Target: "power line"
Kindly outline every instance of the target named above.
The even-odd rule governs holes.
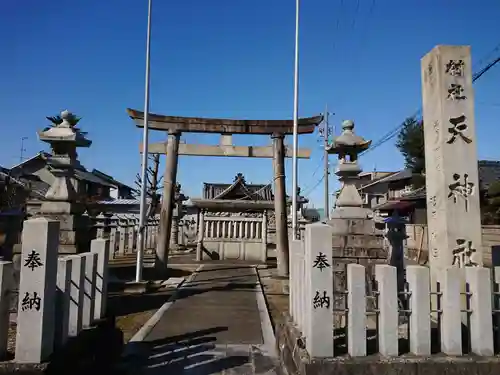
[[[324,174],[315,184],[310,190],[309,188],[309,191],[303,193],[304,196],[311,194],[319,185],[323,180],[325,178]]]
[[[394,128],[376,142],[373,145],[373,146],[363,152],[359,153],[362,155],[374,150],[379,147],[393,138],[398,134],[400,129],[404,126],[404,122]],[[500,57],[498,57],[478,72],[474,73],[473,76],[472,82],[475,82],[495,65],[500,62]],[[409,118],[414,118],[420,116],[422,111],[421,107]]]

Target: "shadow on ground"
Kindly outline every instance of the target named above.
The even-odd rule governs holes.
[[[107,315],[118,317],[158,309],[171,297],[174,292],[174,290],[162,293],[154,292],[143,294],[118,294],[110,295],[108,299]]]
[[[196,331],[185,334],[147,342],[134,343],[133,354],[127,357],[120,367],[126,374],[142,374],[146,375],[165,374],[215,374],[233,368],[243,366],[251,366],[249,353],[232,353],[216,347],[216,333],[227,331],[228,327],[217,326],[209,329]]]

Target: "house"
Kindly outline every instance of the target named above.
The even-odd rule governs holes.
[[[407,171],[391,172],[382,172],[374,171],[372,172],[363,172],[358,175],[359,178],[355,184],[363,200],[363,207],[372,209],[376,206],[385,202],[391,197],[399,194],[399,186],[402,185],[402,190],[407,189],[406,185],[406,180],[411,179],[411,173]],[[337,198],[340,190],[336,192]],[[392,188],[395,191],[391,191]]]
[[[15,211],[20,211],[23,206],[23,203],[29,195],[29,191],[26,189],[25,185],[18,180],[10,176],[10,171],[6,168],[0,166],[0,212],[3,213]]]
[[[52,166],[47,163],[48,159],[51,155],[46,152],[39,152],[38,154],[14,166],[10,170],[10,176],[26,184],[34,194],[31,198],[43,199],[50,186],[52,185],[55,179]],[[110,176],[104,177],[88,171],[82,165],[78,168],[75,168],[73,172],[75,180],[79,181],[77,193],[83,195],[88,199],[99,200],[108,199],[112,199],[111,194],[112,189],[118,190],[118,185],[123,185],[114,180]]]
[[[106,189],[107,193],[111,198],[116,199],[133,199],[136,192],[135,189],[114,179],[112,176],[108,175],[103,172],[96,169],[93,169],[91,173],[112,185]]]
[[[419,224],[427,224],[426,197],[426,190],[425,186],[416,189],[412,189],[412,181],[411,172],[400,171],[399,176],[395,175],[384,181],[389,181],[387,193],[388,198],[386,202],[376,205],[372,208],[380,212],[383,216],[392,214],[396,209],[400,215],[409,217],[410,223]],[[479,186],[480,199],[483,203],[487,191],[491,184],[500,180],[500,161],[479,160],[478,162]]]

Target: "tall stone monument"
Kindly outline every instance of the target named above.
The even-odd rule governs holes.
[[[48,160],[48,164],[55,179],[47,192],[40,210],[40,216],[60,221],[60,253],[74,253],[87,251],[88,216],[82,215],[85,210],[85,202],[81,199],[85,195],[83,184],[75,178],[74,169],[84,169],[77,159],[76,148],[81,147],[89,147],[92,142],[75,126],[74,117],[68,110],[61,112],[61,122],[38,133],[40,140],[50,144],[52,154]]]
[[[427,217],[429,234],[429,262],[433,278],[438,281],[443,269],[450,266],[464,267],[471,266],[479,266],[483,265],[477,153],[474,114],[474,95],[472,85],[471,54],[469,46],[437,46],[421,60],[422,78],[424,135],[426,164]]]

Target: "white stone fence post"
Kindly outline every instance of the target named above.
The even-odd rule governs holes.
[[[22,241],[22,250],[15,358],[16,362],[25,363],[40,363],[48,359],[54,350],[65,344],[68,338],[77,336],[81,330],[92,326],[94,322],[105,317],[108,276],[109,246],[111,241],[102,238],[94,239],[91,243],[91,251],[83,254],[58,257],[59,237],[59,222],[42,218],[25,220]],[[9,324],[9,293],[6,292],[12,277],[12,263],[0,261],[0,355],[6,353],[7,335]]]
[[[450,356],[463,356],[462,337],[463,313],[469,314],[468,326],[471,354],[486,357],[494,355],[495,339],[500,345],[500,291],[500,268],[467,267],[463,268],[449,267],[444,270],[439,292],[432,292],[429,268],[424,266],[406,266],[406,288],[408,319],[404,324],[409,325],[408,346],[410,354],[418,356],[431,356],[431,317],[437,312],[439,331],[437,346],[442,354]],[[333,334],[333,286],[331,238],[331,227],[324,224],[311,224],[306,226],[304,241],[290,240],[290,314],[296,327],[304,337],[307,351],[312,358],[333,357],[335,345]],[[398,275],[397,268],[389,265],[375,265],[376,292],[377,306],[374,317],[377,328],[377,346],[379,354],[386,357],[398,356],[400,351],[399,344],[402,320],[398,298],[400,294],[397,287]],[[346,327],[347,353],[352,357],[367,356],[367,334],[367,326],[371,326],[367,313],[366,276],[367,268],[358,264],[348,264],[346,277],[347,292],[347,323]],[[435,293],[440,301],[440,311],[431,311],[431,297]],[[468,299],[467,310],[464,300]]]

